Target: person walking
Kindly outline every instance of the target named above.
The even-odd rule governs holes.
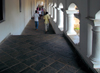
[[[49,29],[49,27],[50,17],[47,11],[45,15],[43,18],[45,20],[44,24],[45,22],[45,32],[46,34]]]
[[[38,21],[39,17],[39,14],[38,14],[36,9],[34,16],[35,26],[35,30],[38,30],[39,23],[39,19]]]
[[[42,12],[40,7],[38,12],[40,17],[39,19],[41,19],[41,12]]]

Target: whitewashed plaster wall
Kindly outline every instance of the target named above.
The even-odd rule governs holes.
[[[32,10],[31,4],[31,0],[22,0],[22,2],[21,13],[19,10],[19,0],[5,0],[5,21],[1,23],[0,24],[0,42],[6,37],[10,34],[15,35],[20,35],[27,24],[31,18],[32,14],[32,13],[31,10],[32,12],[31,8]]]

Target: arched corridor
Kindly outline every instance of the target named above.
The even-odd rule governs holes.
[[[39,29],[38,31],[34,30],[34,21],[35,20],[31,19],[22,34],[23,35],[13,35],[8,38],[0,47],[0,73],[16,73],[14,72],[21,73],[71,73],[88,73],[86,72],[92,73],[92,71],[91,70],[86,68],[86,67],[83,63],[79,56],[75,53],[75,51],[72,46],[67,42],[69,41],[65,41],[64,37],[61,35],[54,34],[52,27],[50,27],[50,31],[46,35],[44,32],[44,26],[42,18],[39,23]]]
[[[91,0],[40,0],[0,0],[0,73],[51,73],[95,73],[100,72],[100,7],[99,5],[100,1],[98,0],[97,1]],[[42,19],[41,16],[46,15],[44,14],[48,13],[48,17],[44,17],[44,19],[50,19],[47,22]],[[39,17],[39,28],[38,25],[38,18],[35,21],[31,18],[35,18],[34,13],[36,13],[37,17]],[[49,31],[47,31],[47,28],[49,24],[50,21],[50,24]],[[45,27],[45,24],[47,24],[47,27]]]
[[[27,26],[22,33],[22,35],[40,35],[45,34],[45,27],[44,29],[45,26],[43,20],[44,19],[39,20],[39,27],[38,31],[35,31],[35,25],[34,27],[35,23],[34,25],[34,19],[33,19],[31,20],[30,20]],[[51,25],[48,26],[50,27],[48,32],[46,33],[49,34],[55,34],[55,32],[53,30]]]

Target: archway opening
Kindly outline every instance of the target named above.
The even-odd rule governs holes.
[[[58,28],[62,31],[63,31],[64,21],[64,17],[63,8],[63,4],[61,2],[59,5],[58,11],[59,9],[59,21]]]
[[[66,10],[66,12],[68,16],[68,24],[65,25],[68,26],[67,29],[67,34],[71,39],[74,43],[75,44],[79,44],[80,40],[80,23],[79,10],[77,6],[73,3],[71,3],[68,8],[68,10]]]
[[[95,18],[96,19],[100,20],[100,10],[96,13]]]
[[[68,15],[68,23],[69,21],[68,25],[68,29],[67,34],[70,35],[79,35],[80,33],[80,23],[79,14],[78,16],[79,12],[78,7],[73,3],[71,4],[70,5],[67,11],[66,11]]]
[[[74,25],[74,29],[78,36],[79,34],[80,36],[80,20],[78,16],[76,15],[78,14],[74,14],[74,22],[75,20]],[[75,10],[78,10],[77,6],[75,6]]]
[[[37,7],[41,8],[45,6],[45,5],[43,1],[38,1],[37,3]]]

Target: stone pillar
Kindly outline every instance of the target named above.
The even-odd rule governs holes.
[[[59,13],[59,26],[57,27],[61,28],[62,32],[63,31],[63,27],[64,23],[63,24],[64,20],[64,15],[62,14],[64,14],[61,10],[60,8]]]
[[[92,50],[92,54],[91,58],[92,62],[98,63],[99,61],[100,63],[100,26],[96,27],[93,27],[93,39]]]
[[[74,30],[74,14],[79,14],[79,10],[66,10],[66,12],[68,15],[68,28],[67,35],[76,35],[77,34]]]
[[[57,20],[57,11],[55,7],[55,15],[54,19],[55,17],[55,23]]]
[[[76,35],[77,34],[74,30],[74,14],[68,14],[68,20],[69,24],[68,22],[68,28],[67,35]]]
[[[51,5],[51,16],[53,19],[53,7]]]
[[[50,9],[51,11],[50,6],[49,4],[49,10],[48,8],[49,14],[51,14]]]
[[[54,11],[53,16],[54,18],[54,22],[56,22],[56,16],[57,12],[55,7],[54,6]]]
[[[55,15],[55,9],[54,11],[55,7],[53,5],[53,22],[55,18],[54,19]]]
[[[90,58],[93,64],[94,64],[94,68],[100,68],[100,20],[94,20],[94,24],[93,28],[92,32],[93,30],[93,37],[92,42],[93,40],[92,47],[92,54]]]

